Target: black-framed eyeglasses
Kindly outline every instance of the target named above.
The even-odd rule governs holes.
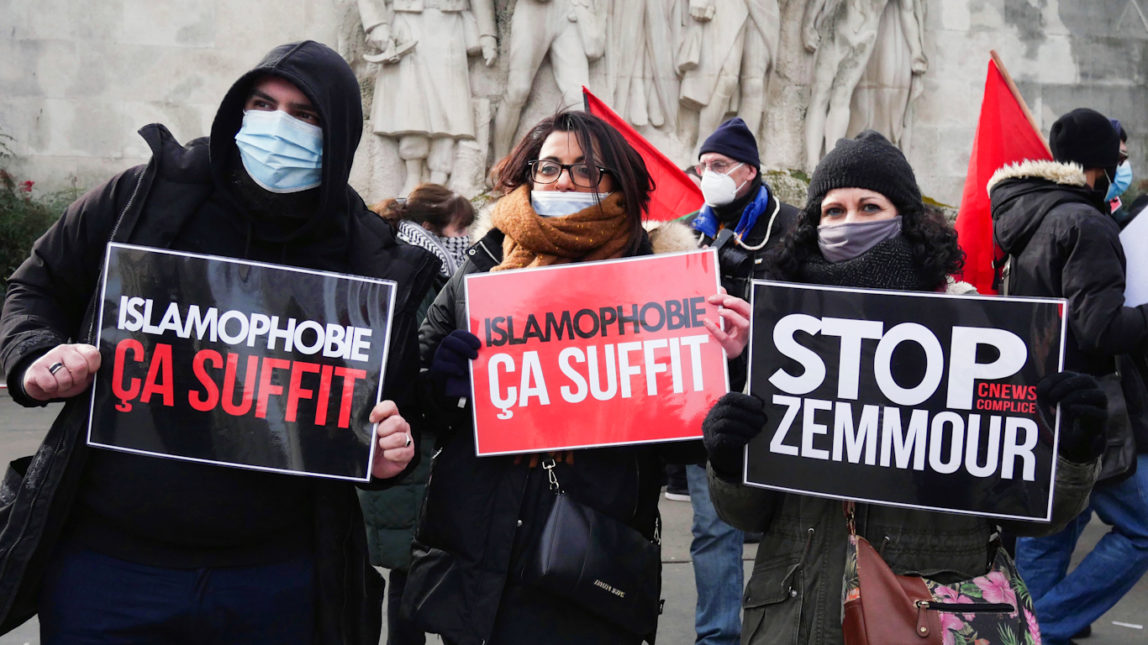
[[[534,182],[541,184],[549,184],[557,182],[564,170],[568,173],[572,182],[577,186],[589,188],[594,188],[600,183],[603,174],[611,173],[609,169],[580,162],[572,164],[563,164],[550,160],[535,160],[528,162],[530,179]]]

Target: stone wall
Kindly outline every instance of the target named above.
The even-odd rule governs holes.
[[[328,0],[293,0],[290,4],[276,0],[40,0],[34,1],[3,2],[3,30],[0,36],[0,132],[9,136],[15,163],[5,164],[22,179],[31,179],[48,191],[72,185],[84,190],[133,164],[145,161],[149,150],[135,131],[150,122],[163,122],[181,142],[206,134],[224,92],[236,78],[278,43],[309,37],[334,44],[337,39],[339,14]]]
[[[45,189],[91,186],[131,164],[145,160],[146,148],[134,132],[145,123],[163,121],[181,141],[205,134],[224,91],[236,77],[275,44],[307,37],[327,43],[344,53],[364,83],[364,105],[369,109],[377,66],[364,62],[364,34],[356,0],[183,0],[110,0],[97,2],[48,0],[8,3],[0,43],[0,132],[9,135],[14,159],[3,162],[22,179],[32,179]],[[1138,185],[1148,171],[1148,24],[1136,10],[1146,0],[926,0],[924,4],[924,42],[928,65],[904,145],[926,194],[954,206],[959,201],[990,50],[997,49],[1045,133],[1058,114],[1085,104],[1124,121]],[[802,0],[778,0],[780,44],[769,82],[760,140],[763,165],[773,168],[807,168],[803,133],[814,57],[801,46],[801,20],[809,3]],[[508,28],[516,3],[534,0],[495,0],[500,45],[499,58],[490,68],[472,56],[470,72],[482,166],[491,162],[489,123],[506,92]],[[368,127],[351,180],[370,201],[396,193],[404,181],[395,141],[371,135]],[[564,104],[547,61],[542,63],[519,121],[519,131]],[[672,124],[638,128],[681,165],[692,161],[692,147]],[[590,67],[590,88],[605,99],[610,92],[609,51]],[[651,0],[665,3],[669,12],[680,11],[683,0]]]

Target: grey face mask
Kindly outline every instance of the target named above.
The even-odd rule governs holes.
[[[890,219],[869,222],[849,223],[832,226],[818,226],[818,244],[824,258],[831,263],[835,263],[855,258],[866,252],[878,244],[900,234],[902,226],[902,216],[898,215]]]

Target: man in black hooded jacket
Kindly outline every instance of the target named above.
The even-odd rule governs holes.
[[[65,405],[22,480],[10,472],[0,494],[0,629],[9,630],[39,611],[42,642],[271,643],[378,643],[382,582],[368,563],[362,518],[352,486],[342,482],[220,467],[86,447],[86,391],[101,360],[93,342],[95,292],[107,241],[112,241],[396,280],[397,286],[384,401],[371,413],[378,426],[372,473],[376,479],[399,476],[413,456],[409,426],[398,413],[417,374],[416,309],[437,269],[437,260],[418,248],[397,244],[389,226],[369,211],[347,181],[363,122],[358,83],[345,60],[327,46],[308,41],[278,46],[233,85],[221,103],[208,137],[180,146],[162,125],[149,125],[140,131],[154,154],[148,164],[129,169],[81,197],[37,243],[32,254],[12,276],[0,320],[0,361],[13,398],[25,406],[65,399]]]
[[[1009,295],[1068,298],[1068,330],[1064,367],[1101,377],[1113,373],[1117,354],[1143,354],[1148,346],[1148,305],[1124,307],[1126,262],[1116,223],[1110,215],[1104,198],[1119,162],[1119,136],[1108,118],[1093,110],[1081,107],[1060,117],[1050,129],[1050,147],[1055,161],[1027,161],[999,169],[989,182],[995,238],[1002,249],[1011,256],[1008,283]],[[1050,645],[1061,645],[1087,628],[1125,594],[1148,569],[1148,454],[1140,454],[1135,473],[1119,481],[1098,483],[1092,492],[1089,508],[1063,530],[1047,537],[1018,539],[1016,562],[1031,592],[1044,641]],[[1078,537],[1094,512],[1114,528],[1069,575],[1068,566]]]

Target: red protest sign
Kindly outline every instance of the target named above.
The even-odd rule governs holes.
[[[724,351],[703,326],[703,320],[719,321],[717,310],[704,299],[720,290],[715,252],[710,250],[466,276],[469,329],[483,342],[477,359],[470,363],[477,455],[488,455],[692,439],[701,437],[701,422],[714,401],[728,390]]]

